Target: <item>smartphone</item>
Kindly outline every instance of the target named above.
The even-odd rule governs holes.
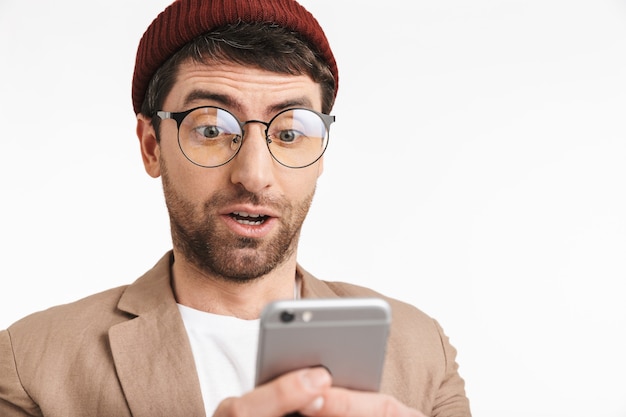
[[[322,366],[328,369],[333,379],[333,385],[356,390],[369,391],[378,391],[380,386],[391,318],[390,306],[385,300],[378,298],[336,298],[332,299],[308,299],[276,301],[267,305],[261,314],[257,356],[256,385],[265,383],[289,371],[310,367]]]

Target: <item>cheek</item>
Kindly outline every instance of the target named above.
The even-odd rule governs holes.
[[[319,176],[321,175],[321,165],[316,164],[307,168],[297,169],[286,168],[290,170],[284,174],[282,183],[285,192],[297,200],[301,200],[305,196],[309,196],[315,190]]]
[[[206,198],[207,190],[207,186],[213,183],[214,179],[204,178],[208,174],[205,169],[198,167],[190,162],[179,149],[176,141],[174,145],[170,144],[165,145],[162,149],[160,162],[163,179],[168,182],[168,187],[176,191],[176,193],[188,201],[194,201]]]
[[[218,170],[199,167],[186,160],[183,155],[183,160],[177,160],[173,167],[167,166],[170,173],[170,181],[182,195],[185,195],[188,200],[203,203],[211,197],[217,190],[222,189],[227,186],[226,181],[226,177]]]

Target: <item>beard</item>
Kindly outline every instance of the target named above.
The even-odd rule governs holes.
[[[161,163],[161,170],[164,193],[170,219],[173,244],[186,260],[204,273],[229,281],[247,282],[268,274],[295,253],[302,225],[310,207],[315,190],[301,201],[291,202],[283,197],[268,197],[249,192],[240,186],[235,186],[231,189],[217,192],[204,202],[199,210],[191,201],[185,199],[170,180],[165,164]],[[254,238],[238,236],[225,227],[217,212],[220,207],[235,203],[246,203],[271,207],[281,214],[275,233],[265,238]]]

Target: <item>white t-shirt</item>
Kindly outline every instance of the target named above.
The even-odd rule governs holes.
[[[197,310],[178,304],[179,309],[189,338],[197,370],[205,408],[207,416],[211,416],[220,402],[225,398],[232,396],[238,396],[253,389],[254,383],[259,320],[244,320],[229,316],[225,316],[208,313]]]

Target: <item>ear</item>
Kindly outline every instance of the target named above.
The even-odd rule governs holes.
[[[151,119],[141,114],[137,114],[137,124],[136,133],[140,142],[141,152],[145,170],[151,177],[156,178],[160,176],[160,146],[157,140],[155,131]]]

